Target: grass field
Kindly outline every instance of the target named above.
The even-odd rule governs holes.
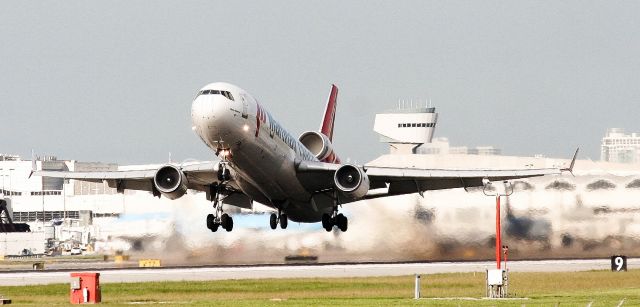
[[[255,306],[410,306],[417,305],[440,306],[588,306],[618,306],[622,300],[623,306],[640,306],[640,269],[627,272],[596,271],[565,273],[510,273],[510,297],[527,299],[495,300],[480,299],[484,294],[484,273],[462,273],[422,275],[422,294],[424,299],[412,300],[414,276],[358,278],[282,279],[240,280],[193,282],[112,283],[102,284],[103,303],[110,305],[144,304],[170,306],[176,305]],[[68,304],[69,285],[65,284],[34,286],[0,287],[0,293],[13,300],[13,304],[39,306]]]

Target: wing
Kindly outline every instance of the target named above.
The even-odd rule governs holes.
[[[457,188],[466,188],[483,186],[486,181],[499,181],[548,175],[561,174],[563,170],[556,168],[528,169],[494,170],[469,170],[447,169],[428,169],[373,167],[364,168],[370,181],[370,189],[380,188],[384,186],[388,187],[388,191],[384,194],[369,193],[366,198],[372,198],[384,196],[399,195],[434,190]]]
[[[219,161],[204,161],[200,162],[191,162],[179,164],[151,165],[141,169],[117,171],[78,172],[68,171],[33,171],[32,175],[56,178],[71,179],[94,182],[106,182],[109,187],[114,188],[121,193],[125,190],[135,190],[151,192],[155,196],[159,197],[161,193],[154,183],[154,179],[159,170],[164,167],[170,166],[182,172],[186,179],[186,185],[188,189],[205,192],[207,193],[207,199],[211,200],[211,196],[214,190],[220,183],[217,176],[219,167]],[[233,169],[229,166],[232,180],[225,182],[223,191],[220,192],[225,196],[225,204],[228,204],[244,208],[251,208],[252,200],[242,193],[233,178],[235,178]]]
[[[349,200],[345,202],[388,196],[415,193],[420,193],[424,191],[457,188],[482,187],[486,181],[500,181],[549,175],[557,175],[566,171],[571,172],[573,168],[578,151],[575,152],[569,168],[505,169],[432,169],[367,166],[360,167],[366,174],[369,180],[368,193],[362,198]],[[318,192],[327,191],[335,189],[333,176],[342,165],[333,164],[314,161],[298,161],[298,177],[303,185],[311,191]]]

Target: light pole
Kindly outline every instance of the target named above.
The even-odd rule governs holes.
[[[510,196],[513,192],[513,186],[510,181],[503,181],[504,187],[504,191],[498,191],[497,187],[493,187],[494,193],[488,191],[491,186],[491,182],[487,180],[483,180],[484,185],[483,192],[486,196],[491,196],[495,197],[496,203],[496,240],[495,244],[496,262],[496,270],[487,270],[487,293],[488,297],[497,298],[495,297],[502,298],[507,296],[509,282],[508,281],[508,272],[506,269],[506,259],[505,262],[505,268],[501,268],[501,252],[502,244],[501,235],[502,231],[501,226],[501,217],[500,198],[503,196]]]
[[[496,240],[495,245],[496,261],[496,265],[497,269],[501,269],[501,251],[502,246],[501,235],[502,231],[501,226],[501,211],[500,198],[503,196],[510,196],[513,192],[513,186],[510,181],[503,181],[504,187],[504,192],[500,193],[496,188],[496,193],[491,193],[486,189],[491,185],[491,181],[484,185],[483,192],[486,196],[491,196],[495,197],[496,201]]]

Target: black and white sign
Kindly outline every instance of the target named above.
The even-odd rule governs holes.
[[[626,271],[627,271],[627,257],[622,255],[611,256],[611,270],[615,272]]]

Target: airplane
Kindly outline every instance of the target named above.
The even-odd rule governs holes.
[[[227,231],[233,230],[233,218],[224,211],[224,204],[251,209],[254,201],[268,206],[278,211],[269,216],[270,229],[286,229],[289,221],[308,223],[321,222],[324,229],[331,232],[335,226],[343,232],[348,230],[348,218],[338,211],[342,205],[360,200],[443,189],[477,187],[483,186],[490,182],[571,172],[578,152],[574,156],[569,168],[555,168],[496,170],[425,169],[415,168],[380,167],[342,163],[332,144],[337,103],[338,87],[332,84],[319,131],[304,131],[298,139],[291,135],[258,100],[240,87],[224,82],[209,83],[198,91],[191,105],[192,128],[200,138],[218,157],[219,161],[201,161],[180,164],[170,163],[151,169],[118,171],[79,172],[34,170],[34,175],[99,182],[103,181],[122,194],[126,189],[147,191],[158,197],[162,196],[172,199],[180,198],[190,189],[204,192],[213,205],[213,212],[206,217],[206,227],[215,233],[220,226]]]

